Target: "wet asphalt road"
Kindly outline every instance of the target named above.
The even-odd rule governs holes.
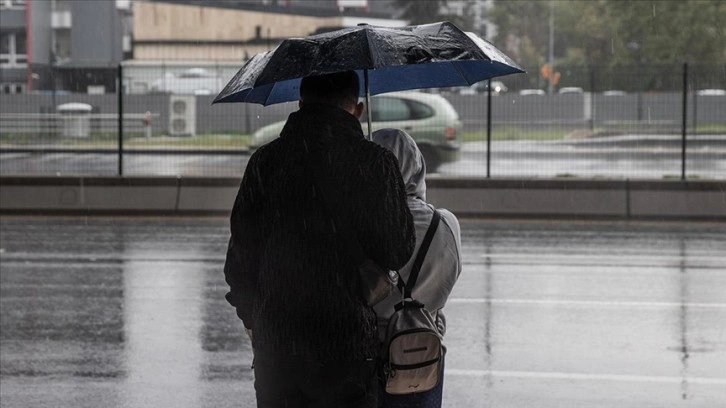
[[[658,179],[667,176],[679,176],[681,172],[681,151],[676,136],[629,135],[620,137],[595,138],[586,140],[536,141],[493,141],[491,148],[490,175],[494,177],[557,177],[565,175],[576,175],[581,177],[646,178]],[[244,154],[180,154],[124,154],[124,175],[131,176],[200,176],[241,177],[250,156]],[[0,175],[116,175],[118,171],[118,158],[117,154],[41,153],[0,153]],[[706,140],[694,139],[689,142],[686,168],[688,176],[709,179],[726,179],[726,137],[715,136]],[[440,166],[438,172],[443,175],[452,176],[483,177],[487,175],[487,147],[485,142],[469,142],[462,145],[460,160]]]
[[[464,269],[448,305],[447,364],[444,399],[446,407],[695,407],[714,408],[726,406],[726,223],[683,223],[462,220]],[[254,407],[250,348],[232,309],[225,304],[222,266],[228,233],[225,218],[56,218],[3,216],[0,222],[0,406],[5,407]]]

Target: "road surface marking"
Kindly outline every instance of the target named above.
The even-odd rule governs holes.
[[[606,301],[568,300],[544,299],[541,300],[531,299],[497,299],[475,298],[453,298],[448,300],[448,303],[475,304],[489,303],[496,304],[513,304],[532,305],[555,306],[571,306],[594,307],[634,307],[657,308],[685,307],[691,308],[726,309],[726,303],[718,303],[666,302],[649,302],[627,301]]]
[[[492,377],[515,378],[550,379],[565,380],[604,381],[637,382],[650,383],[669,383],[680,384],[685,381],[689,384],[718,385],[726,385],[726,378],[687,377],[665,376],[626,375],[606,374],[596,374],[553,372],[512,371],[492,370],[479,370],[457,369],[446,368],[445,374],[453,376],[480,377],[492,376]]]
[[[553,254],[527,253],[479,253],[479,257],[491,259],[501,263],[506,262],[527,263],[531,262],[542,263],[554,263],[570,265],[601,263],[608,265],[636,264],[655,265],[659,266],[666,265],[678,265],[682,262],[692,263],[715,262],[725,271],[726,257],[713,251],[700,251],[696,252],[690,252],[684,256],[680,255],[672,255],[663,253],[647,254],[626,253],[588,254],[565,252],[560,252]]]

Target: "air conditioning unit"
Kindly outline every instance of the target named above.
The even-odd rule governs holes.
[[[192,95],[170,95],[169,112],[169,134],[173,136],[194,136],[196,133],[196,97]]]

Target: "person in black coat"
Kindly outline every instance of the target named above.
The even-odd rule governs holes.
[[[231,234],[224,271],[230,290],[226,297],[250,332],[254,351],[255,387],[258,407],[287,406],[376,407],[376,360],[379,354],[376,315],[359,294],[358,269],[332,221],[338,217],[346,217],[353,235],[368,257],[382,267],[395,270],[406,264],[415,246],[415,230],[397,160],[390,151],[365,139],[359,122],[364,106],[358,100],[359,81],[356,73],[348,72],[304,78],[301,84],[300,109],[290,115],[279,138],[258,149],[250,158],[235,201],[231,217]],[[337,189],[334,208],[328,208],[313,180],[313,166]]]

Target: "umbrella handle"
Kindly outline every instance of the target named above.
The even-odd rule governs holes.
[[[364,82],[365,92],[367,116],[368,132],[368,140],[372,140],[372,121],[371,117],[372,115],[370,99],[369,82],[368,69],[364,69],[363,74],[364,72]]]

